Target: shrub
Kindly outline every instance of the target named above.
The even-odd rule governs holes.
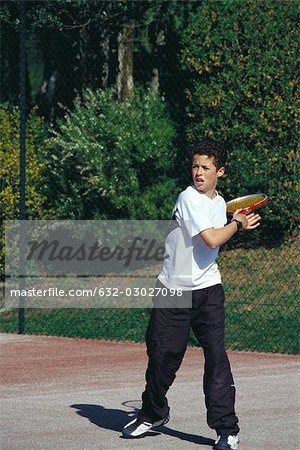
[[[20,161],[20,143],[19,108],[11,106],[8,103],[0,104],[0,215],[0,240],[1,244],[0,255],[0,277],[3,278],[4,274],[4,245],[5,241],[4,228],[4,220],[11,220],[19,218],[19,183]],[[43,120],[36,115],[34,110],[27,119],[26,149],[26,219],[40,219],[52,217],[53,212],[44,210],[46,197],[41,191],[44,181],[42,175],[42,171],[45,164],[42,160],[42,154],[40,150],[44,136]]]
[[[131,98],[123,103],[115,99],[114,91],[110,90],[93,92],[86,89],[82,100],[76,99],[73,111],[67,113],[64,119],[60,121],[59,128],[48,141],[46,150],[48,163],[46,174],[48,181],[48,195],[60,218],[75,219],[148,219],[169,218],[177,192],[175,180],[169,178],[175,153],[172,143],[175,136],[173,124],[167,113],[164,101],[157,96],[137,90]]]
[[[226,141],[230,152],[227,170],[228,175],[223,182],[223,192],[227,199],[256,192],[263,192],[269,195],[270,201],[267,207],[262,212],[264,216],[264,225],[259,233],[252,233],[251,238],[247,234],[247,240],[251,242],[258,237],[260,243],[276,243],[294,234],[298,225],[297,206],[300,188],[297,179],[297,130],[299,122],[296,99],[297,75],[297,2],[279,2],[254,0],[239,2],[232,0],[224,2],[213,2],[205,0],[199,6],[184,35],[183,42],[185,47],[182,56],[182,64],[191,75],[191,80],[186,92],[189,103],[187,112],[190,121],[188,132],[190,141],[204,135]]]

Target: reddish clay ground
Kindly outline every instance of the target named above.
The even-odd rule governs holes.
[[[120,342],[6,334],[0,334],[0,345],[1,365],[0,369],[2,426],[1,437],[1,449],[9,450],[22,449],[132,449],[190,449],[194,447],[211,449],[214,432],[206,426],[202,389],[203,357],[201,349],[189,348],[174,384],[169,393],[172,419],[168,425],[146,438],[136,441],[128,441],[120,438],[120,430],[140,406],[140,396],[144,386],[144,373],[147,363],[144,345]],[[299,384],[298,380],[299,358],[295,356],[251,353],[245,352],[229,352],[237,388],[237,410],[242,427],[240,450],[300,449],[299,432]]]

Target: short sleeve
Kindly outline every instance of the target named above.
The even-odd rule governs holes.
[[[210,219],[209,211],[208,206],[203,197],[197,192],[189,191],[191,192],[185,191],[179,196],[176,207],[179,214],[180,219],[186,221],[191,221],[192,227],[192,237],[207,229],[214,227]]]

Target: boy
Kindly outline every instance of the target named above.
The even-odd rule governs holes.
[[[174,288],[183,290],[182,301],[190,295],[192,307],[153,307],[146,334],[147,352],[149,360],[146,375],[146,386],[142,398],[143,402],[137,418],[126,425],[123,430],[123,435],[128,438],[142,437],[153,428],[165,424],[169,419],[169,410],[166,394],[173,381],[182,361],[186,348],[190,326],[204,352],[205,362],[203,386],[207,411],[207,424],[218,433],[215,445],[215,450],[236,450],[238,446],[238,419],[234,412],[235,388],[227,355],[224,346],[225,315],[224,308],[224,293],[216,260],[220,246],[226,242],[239,230],[251,230],[259,226],[260,215],[254,214],[239,214],[240,210],[235,213],[231,222],[226,225],[226,203],[216,190],[218,178],[224,175],[227,155],[222,145],[211,139],[205,139],[194,144],[192,159],[192,174],[193,184],[180,194],[176,203],[172,219],[182,228],[185,222],[191,224],[191,274],[187,285],[187,278],[172,274],[172,255],[165,259],[163,268],[158,278],[158,285],[170,289]],[[179,293],[177,300],[180,301]]]

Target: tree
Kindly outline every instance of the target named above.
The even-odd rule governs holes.
[[[47,179],[45,192],[50,201],[50,206],[64,219],[169,219],[172,209],[173,203],[180,188],[176,184],[176,180],[170,177],[176,152],[173,145],[175,130],[166,108],[165,102],[159,97],[136,88],[134,95],[122,103],[117,100],[115,90],[97,91],[86,90],[83,95],[83,99],[77,98],[72,112],[68,113],[59,123],[59,128],[48,141],[44,154],[47,164],[45,175]]]
[[[1,59],[0,70],[0,102],[9,102],[17,104],[19,97],[19,71],[20,67],[19,54],[19,35],[18,31],[19,23],[19,13],[18,2],[12,2],[5,0],[0,2],[0,55]],[[32,101],[30,89],[30,84],[28,70],[28,66],[26,63],[26,92],[27,96],[26,101],[27,105],[32,105]]]
[[[180,33],[187,25],[190,13],[197,7],[197,2],[167,1],[160,0],[128,1],[73,0],[69,2],[62,0],[34,0],[26,3],[27,45],[27,55],[30,83],[27,90],[32,93],[33,99],[38,105],[41,114],[49,121],[55,122],[55,118],[63,115],[61,104],[70,108],[76,95],[81,95],[83,89],[87,88],[96,89],[117,86],[117,91],[120,99],[124,99],[132,93],[134,84],[152,85],[153,91],[163,93],[170,104],[172,114],[182,124],[184,99],[183,90],[184,80],[178,58]],[[18,40],[18,10],[16,2],[3,1],[1,5],[2,9],[3,28],[10,27],[10,33],[2,33],[4,64],[11,72],[7,79],[4,70],[2,77],[8,82],[14,78],[17,61],[13,63],[12,58],[18,58],[18,52],[9,43],[13,38]],[[18,82],[2,91],[9,92],[16,102],[18,95]]]

